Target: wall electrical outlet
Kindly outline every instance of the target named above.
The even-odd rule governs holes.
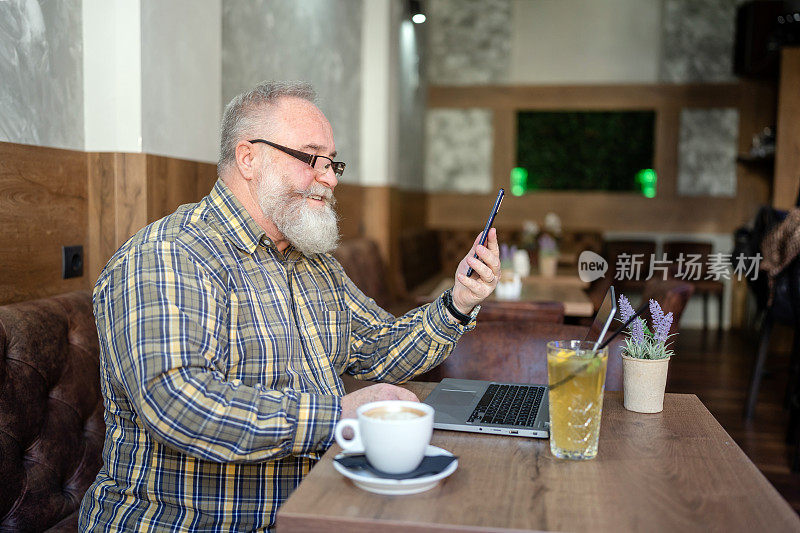
[[[83,247],[79,245],[77,246],[62,246],[62,278],[65,279],[76,277],[81,277],[83,274]]]

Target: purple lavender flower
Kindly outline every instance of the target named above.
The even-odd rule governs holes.
[[[644,322],[641,318],[637,317],[631,324],[629,327],[631,332],[631,338],[635,344],[644,344]],[[636,313],[629,301],[624,295],[620,295],[619,300],[619,307],[623,322],[626,322]]]
[[[673,315],[671,311],[661,318],[661,320],[658,324],[654,324],[656,331],[654,337],[657,343],[665,343],[668,337],[669,333],[673,320]]]
[[[627,322],[630,318],[635,312],[632,306],[626,296],[621,293],[618,300],[621,317],[623,323]]]
[[[657,301],[650,299],[650,310],[653,323],[653,334],[654,340],[658,343],[662,343],[666,342],[670,329],[673,320],[673,316],[671,312],[665,316],[660,306]]]
[[[649,307],[653,325],[653,330],[657,333],[659,324],[662,322],[664,315],[663,311],[657,301],[653,299],[649,299]]]
[[[637,344],[643,344],[645,341],[644,330],[645,322],[641,317],[637,317],[630,326],[632,340]]]

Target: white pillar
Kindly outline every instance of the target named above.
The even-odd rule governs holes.
[[[83,0],[84,106],[85,151],[142,152],[141,75],[141,9],[140,0]]]
[[[391,185],[395,183],[397,152],[396,56],[397,50],[397,32],[393,18],[393,0],[367,0],[363,2],[362,44],[361,119],[360,149],[362,174],[360,182],[364,186]]]

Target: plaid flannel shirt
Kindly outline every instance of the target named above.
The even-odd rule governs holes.
[[[273,527],[277,509],[333,441],[333,429],[341,414],[342,374],[346,372],[360,379],[401,383],[441,362],[463,332],[473,328],[449,322],[441,298],[395,319],[353,285],[336,260],[327,254],[306,257],[291,247],[281,254],[222,181],[218,181],[210,194],[197,204],[181,206],[175,213],[142,229],[117,251],[99,277],[93,297],[101,351],[101,384],[104,397],[106,432],[102,469],[82,500],[80,530],[255,530]]]

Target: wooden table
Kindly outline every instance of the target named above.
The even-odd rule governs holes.
[[[575,317],[590,317],[594,315],[594,309],[592,301],[583,290],[580,284],[572,282],[554,282],[553,280],[559,278],[545,278],[538,276],[522,278],[522,287],[520,296],[510,301],[531,301],[535,302],[556,301],[564,304],[564,315]],[[427,296],[427,301],[431,301],[440,295],[445,290],[453,285],[453,279],[452,277],[441,280]],[[493,293],[489,298],[493,300],[500,301]]]
[[[314,532],[487,531],[553,530],[571,531],[800,531],[798,516],[694,395],[666,394],[663,413],[647,415],[624,411],[620,393],[605,394],[598,458],[583,462],[559,461],[550,454],[548,440],[435,431],[431,444],[447,449],[459,457],[459,469],[429,492],[406,496],[382,496],[361,491],[332,468],[332,458],[341,450],[334,444],[280,509],[277,518],[278,533],[302,531]],[[410,383],[406,386],[423,398],[434,388],[432,383]]]

